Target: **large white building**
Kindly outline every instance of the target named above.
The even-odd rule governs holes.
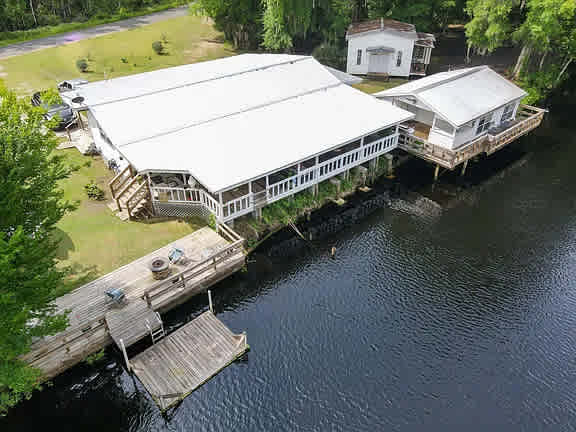
[[[426,70],[430,60],[431,52],[434,47],[435,37],[431,34],[417,32],[414,25],[393,20],[380,18],[378,19],[351,24],[347,32],[346,39],[348,43],[347,60],[347,70],[348,74],[382,76],[392,76],[405,77],[426,75]]]
[[[309,188],[360,165],[367,165],[397,146],[399,124],[415,116],[411,113],[352,88],[311,57],[289,55],[245,54],[223,59],[177,67],[78,86],[62,96],[68,100],[82,101],[78,109],[86,109],[95,144],[105,158],[118,166],[121,172],[110,185],[119,208],[133,216],[139,209],[150,208],[154,215],[212,215],[223,223],[259,210],[268,204]]]

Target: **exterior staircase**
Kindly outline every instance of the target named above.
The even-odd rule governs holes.
[[[132,167],[129,166],[115,176],[109,184],[110,190],[114,201],[108,204],[109,208],[122,220],[146,219],[152,216],[152,212],[150,206],[150,193],[146,181],[140,176],[134,172]]]

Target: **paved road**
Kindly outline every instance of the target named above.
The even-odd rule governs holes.
[[[111,23],[43,38],[0,47],[0,59],[6,58],[61,45],[115,32],[131,29],[168,19],[188,15],[188,7],[180,7],[146,15],[127,19]]]

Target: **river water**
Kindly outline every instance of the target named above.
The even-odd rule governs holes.
[[[273,247],[282,237],[250,258],[249,271],[222,282],[214,291],[217,315],[236,332],[246,330],[252,350],[243,361],[236,362],[186,399],[167,416],[162,416],[143,388],[124,371],[120,355],[112,348],[98,364],[79,366],[55,379],[53,385],[19,406],[0,423],[1,431],[53,430],[82,432],[145,431],[463,431],[560,431],[576,430],[576,145],[574,121],[560,116],[571,107],[555,105],[545,124],[535,132],[483,162],[470,165],[464,180],[455,174],[442,176],[438,184],[431,186],[432,167],[420,162],[406,164],[398,173],[404,187],[392,194],[391,203],[309,244],[292,238],[283,243],[294,247]],[[166,322],[173,330],[206,308],[206,299],[199,298],[166,315]],[[335,259],[328,257],[331,246],[337,247]]]

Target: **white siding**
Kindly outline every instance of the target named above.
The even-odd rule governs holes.
[[[482,134],[476,135],[478,120],[478,118],[475,122],[473,127],[462,127],[457,130],[456,136],[454,142],[454,148],[456,148],[475,138]],[[504,107],[500,107],[490,113],[491,117],[492,127],[500,125]],[[519,104],[519,100],[515,101],[514,116]]]
[[[432,128],[430,131],[428,141],[432,143],[449,149],[453,148],[454,137],[450,136],[450,135],[436,129]]]
[[[390,67],[388,73],[393,76],[409,77],[410,71],[414,41],[408,36],[403,36],[395,32],[379,31],[353,36],[352,35],[348,41],[347,72],[353,74],[364,75],[368,73],[369,55],[366,49],[370,47],[386,46],[397,50],[389,55],[390,59],[389,63]],[[400,67],[396,67],[397,51],[402,51],[402,62]],[[360,48],[362,51],[361,65],[357,65],[357,53]]]
[[[114,147],[110,143],[106,141],[102,135],[99,127],[93,115],[90,111],[87,111],[88,126],[92,134],[95,146],[98,151],[106,162],[111,160],[115,160],[120,170],[122,170],[129,164]]]

